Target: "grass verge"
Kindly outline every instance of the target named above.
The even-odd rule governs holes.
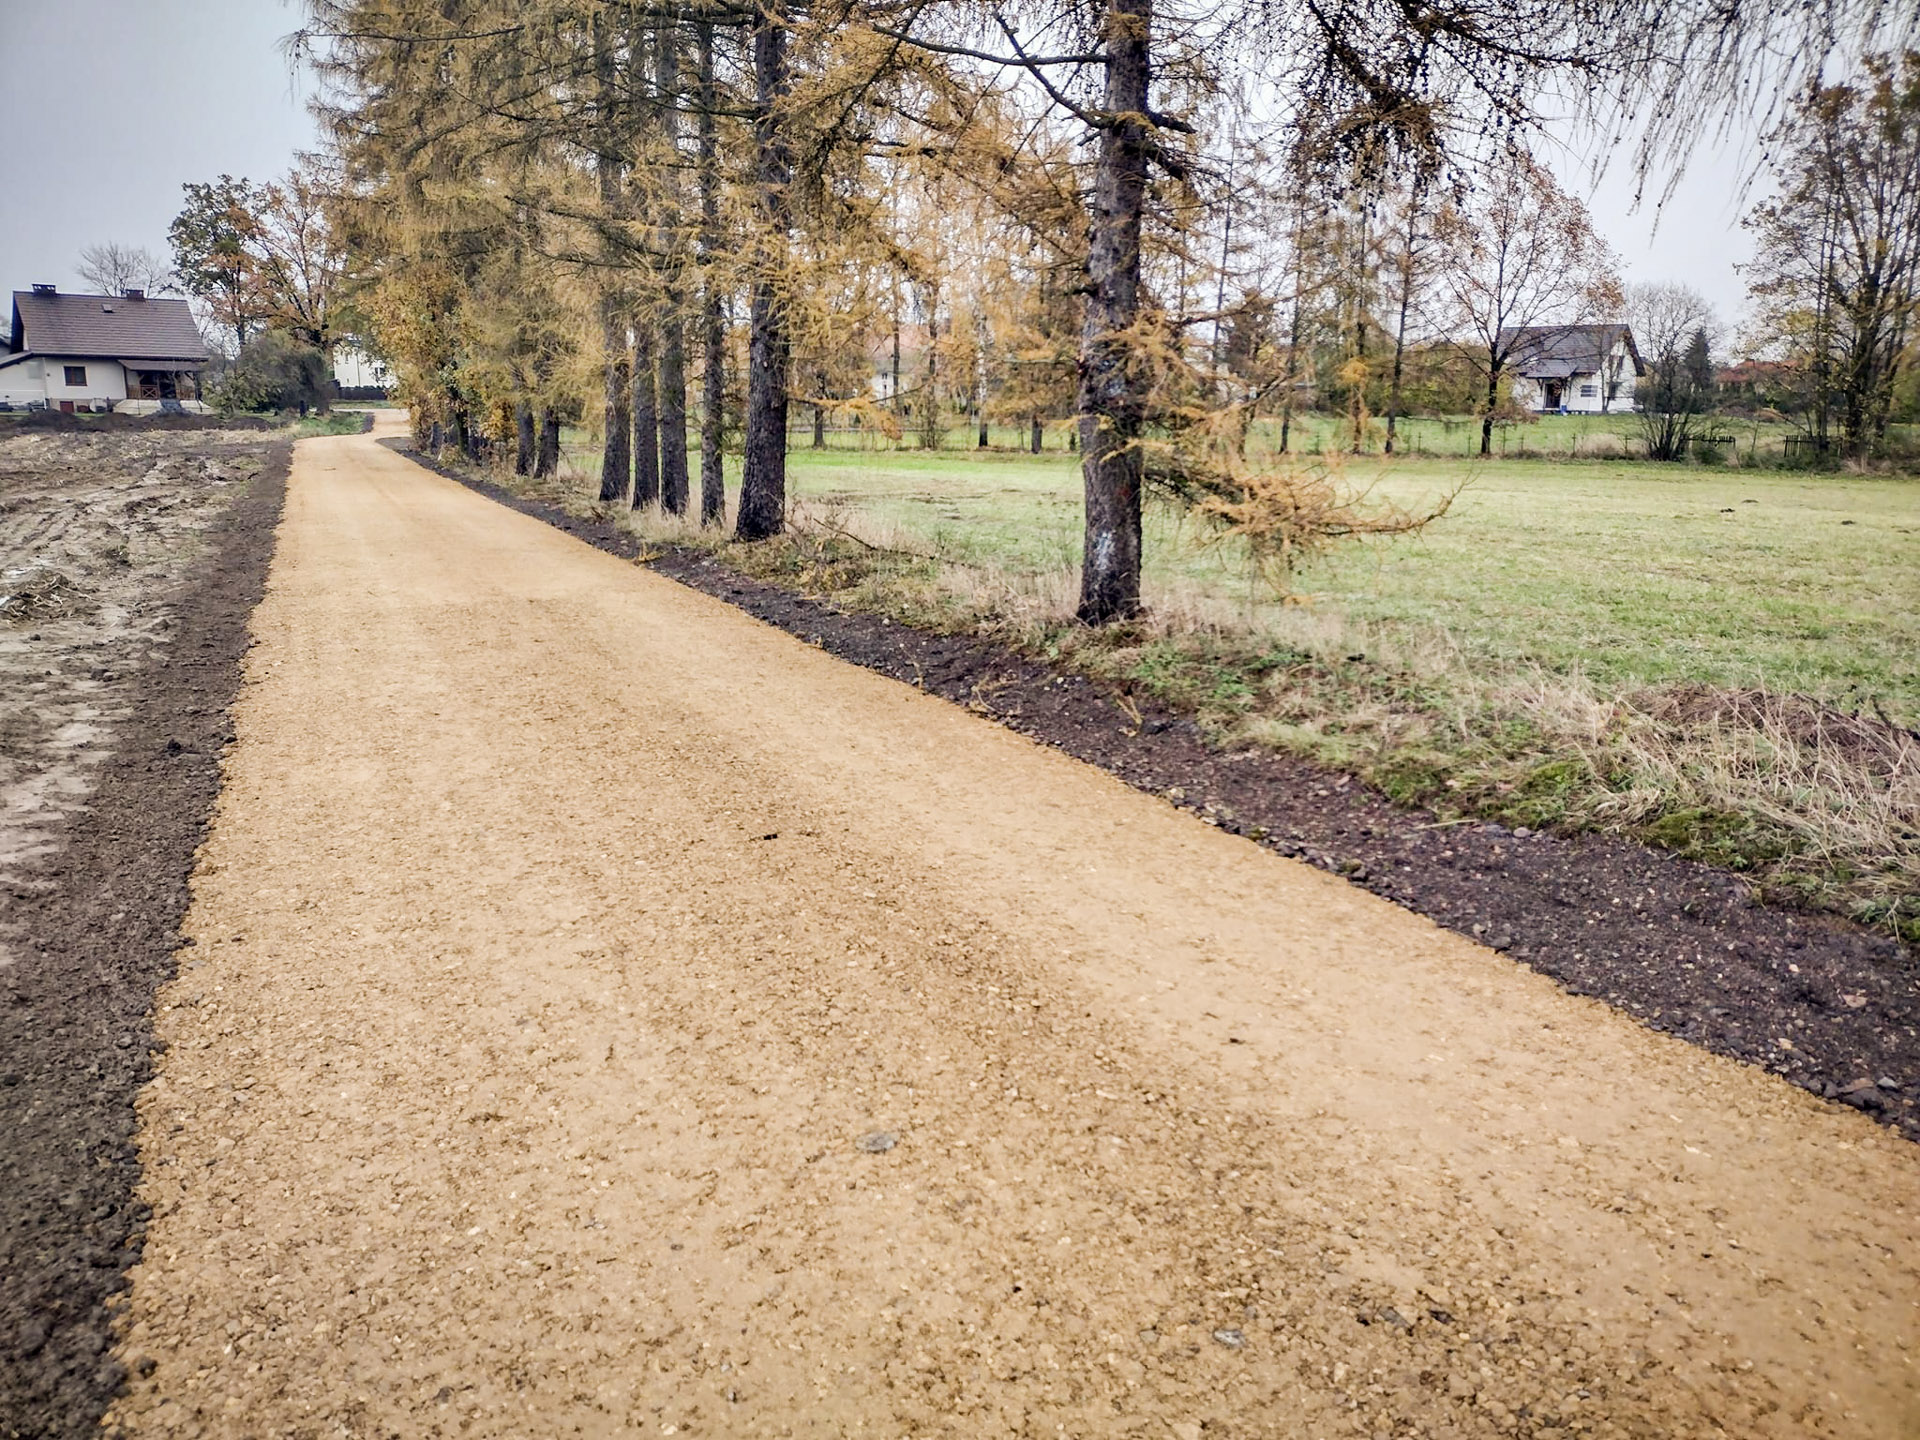
[[[325,436],[360,434],[370,429],[372,421],[371,411],[334,409],[326,415],[313,414],[297,421],[292,425],[292,433],[295,439]]]

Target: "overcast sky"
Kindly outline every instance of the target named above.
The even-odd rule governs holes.
[[[77,287],[74,265],[83,245],[108,241],[145,246],[165,259],[167,225],[180,208],[182,184],[229,174],[262,181],[284,173],[297,150],[315,145],[305,77],[291,75],[278,43],[300,22],[301,8],[278,0],[52,0],[0,0],[0,45],[6,56],[6,135],[0,142],[0,293],[42,281]],[[1751,252],[1738,223],[1738,158],[1732,147],[1698,153],[1655,230],[1651,206],[1631,214],[1632,177],[1617,166],[1593,190],[1583,162],[1569,155],[1549,159],[1572,189],[1591,195],[1596,222],[1619,254],[1628,280],[1680,280],[1703,292],[1729,322],[1739,315],[1744,288],[1733,266]]]
[[[1676,188],[1660,209],[1655,207],[1670,178],[1666,172],[1649,176],[1644,189],[1648,198],[1635,207],[1636,180],[1625,160],[1607,166],[1597,180],[1586,157],[1548,152],[1546,159],[1567,189],[1587,200],[1597,226],[1619,256],[1625,281],[1676,281],[1688,284],[1710,300],[1723,323],[1732,326],[1744,310],[1745,284],[1735,265],[1752,258],[1752,244],[1739,219],[1767,189],[1763,183],[1742,194],[1742,180],[1753,164],[1741,139],[1720,143],[1702,142],[1689,157]]]
[[[75,263],[82,246],[108,241],[144,246],[167,259],[167,225],[182,206],[181,185],[227,174],[263,181],[285,172],[297,150],[314,148],[316,131],[304,107],[311,89],[291,76],[278,42],[300,23],[300,8],[269,0],[0,0],[0,53],[5,55],[0,145],[0,293],[45,281],[77,289]]]

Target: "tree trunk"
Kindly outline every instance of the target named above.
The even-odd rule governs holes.
[[[1486,401],[1486,409],[1482,419],[1480,454],[1485,457],[1490,455],[1494,415],[1498,401],[1498,383],[1502,365],[1495,361],[1490,365]]]
[[[1079,413],[1085,500],[1084,556],[1078,617],[1097,626],[1139,614],[1142,547],[1142,457],[1139,445],[1144,419],[1144,388],[1133,372],[1130,335],[1140,316],[1141,232],[1148,171],[1147,116],[1149,105],[1152,0],[1108,0],[1105,19],[1106,75],[1105,113],[1111,117],[1102,131],[1093,185],[1088,261],[1089,292],[1079,355]]]
[[[632,508],[637,510],[655,505],[662,499],[660,459],[658,444],[659,423],[655,371],[655,335],[650,325],[643,323],[636,328],[636,344],[633,377],[633,406],[632,421],[634,438]]]
[[[1031,429],[1030,436],[1031,452],[1036,455],[1041,454],[1043,450],[1044,431],[1041,417],[1035,413],[1031,418]]]
[[[812,425],[811,448],[817,450],[826,449],[826,407],[817,401],[812,406]]]
[[[659,329],[660,345],[657,384],[657,425],[661,504],[668,515],[685,515],[689,499],[686,417],[685,300],[684,253],[677,169],[662,176],[662,232],[665,242],[663,285],[664,314]],[[680,34],[677,5],[669,5],[656,42],[656,86],[669,154],[677,164],[680,148]]]
[[[748,386],[744,465],[736,534],[743,541],[763,539],[780,533],[784,526],[790,339],[787,322],[784,271],[790,227],[791,157],[778,108],[789,88],[786,0],[763,0],[752,26],[755,81],[755,178],[763,227],[763,262],[757,266],[751,288]]]
[[[598,498],[603,503],[625,502],[632,482],[631,459],[631,406],[632,364],[626,347],[628,338],[618,301],[611,297],[602,302],[602,340],[609,358],[605,367],[602,464]]]
[[[927,345],[925,378],[921,403],[921,440],[923,449],[939,450],[943,440],[939,411],[938,386],[937,312],[939,300],[939,287],[936,281],[927,286]]]
[[[684,296],[669,294],[670,317],[662,324],[662,342],[659,362],[657,407],[658,445],[662,505],[667,513],[678,516],[686,514],[689,502],[689,481],[685,349],[685,326],[677,310]]]
[[[1225,333],[1224,328],[1225,296],[1231,252],[1231,239],[1234,215],[1233,204],[1235,196],[1230,163],[1227,178],[1226,208],[1224,216],[1220,263],[1216,281],[1215,312],[1212,324],[1213,331],[1211,364],[1217,397],[1225,399]]]
[[[1284,455],[1289,452],[1291,425],[1296,387],[1296,374],[1301,336],[1301,310],[1304,288],[1300,271],[1296,269],[1296,292],[1290,320],[1289,344],[1284,379],[1285,392],[1283,397],[1279,452]],[[1245,417],[1239,445],[1243,459],[1247,436],[1250,432],[1253,416],[1249,413]]]
[[[657,405],[658,447],[662,505],[667,513],[678,516],[686,514],[689,502],[689,480],[685,348],[685,326],[677,310],[684,297],[678,294],[669,294],[670,317],[662,323],[662,341],[659,364]]]
[[[534,472],[535,478],[550,478],[556,475],[559,463],[562,422],[557,410],[548,407],[543,414]]]
[[[530,403],[523,401],[516,405],[516,448],[514,464],[515,475],[527,476],[533,473],[536,461],[536,438],[534,413]]]
[[[1351,454],[1363,454],[1366,414],[1366,389],[1369,370],[1367,363],[1367,317],[1370,298],[1367,287],[1370,243],[1366,210],[1362,210],[1357,226],[1359,241],[1352,265],[1353,283],[1354,356],[1361,370],[1350,397]]]
[[[891,353],[891,383],[890,396],[892,412],[897,419],[902,413],[901,381],[902,377],[901,356],[901,328],[899,310],[899,298],[896,290],[892,320]]]
[[[1384,444],[1384,452],[1389,455],[1394,454],[1397,434],[1397,422],[1401,408],[1405,349],[1406,302],[1404,295],[1396,335],[1388,402],[1388,411]]]
[[[1401,283],[1389,395],[1384,450],[1389,456],[1395,452],[1397,425],[1402,403],[1404,363],[1408,318],[1415,271],[1414,248],[1423,184],[1417,177],[1409,198],[1408,221],[1403,240]]]
[[[698,86],[698,177],[701,212],[702,308],[701,521],[704,527],[724,524],[724,411],[726,331],[723,295],[714,271],[720,246],[718,148],[715,113],[717,105],[713,51],[713,24],[703,19],[696,27]]]
[[[604,280],[599,305],[602,350],[604,358],[603,455],[598,498],[603,504],[625,500],[630,486],[630,399],[631,375],[626,307],[610,278]],[[616,38],[610,34],[606,12],[596,10],[591,24],[596,87],[596,177],[602,214],[609,222],[625,218],[618,131]],[[608,276],[617,273],[616,256],[608,254]]]
[[[990,444],[988,419],[984,410],[989,392],[988,364],[990,335],[984,309],[975,309],[975,350],[973,388],[973,416],[977,431],[976,449],[988,449]]]

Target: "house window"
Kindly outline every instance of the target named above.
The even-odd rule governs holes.
[[[64,367],[64,382],[66,386],[74,388],[84,388],[88,383],[86,365],[69,365]]]
[[[1582,398],[1595,398],[1598,392],[1597,385],[1591,384],[1583,384],[1580,388],[1580,394]]]

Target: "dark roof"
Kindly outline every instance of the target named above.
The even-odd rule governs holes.
[[[206,362],[209,354],[185,300],[152,298],[136,300],[121,297],[14,291],[10,350],[48,356],[94,357],[117,360],[170,359]]]
[[[1498,344],[1510,354],[1509,367],[1520,376],[1533,379],[1567,378],[1573,375],[1601,372],[1605,358],[1623,337],[1636,375],[1646,372],[1629,327],[1621,323],[1554,326],[1510,327],[1501,330]]]

